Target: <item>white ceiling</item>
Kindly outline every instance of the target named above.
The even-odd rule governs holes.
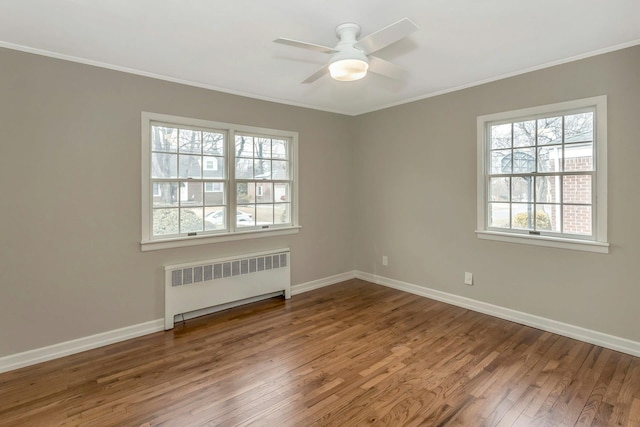
[[[208,88],[317,109],[355,115],[555,64],[633,45],[640,44],[640,0],[271,0],[0,0],[0,46],[43,54],[162,78]],[[311,84],[299,83],[328,61],[328,55],[273,43],[274,38],[285,37],[330,46],[336,45],[335,26],[345,22],[357,22],[364,36],[407,16],[421,28],[410,36],[376,53],[379,57],[393,62],[409,71],[405,81],[394,81],[371,73],[358,82],[336,82],[326,76]]]

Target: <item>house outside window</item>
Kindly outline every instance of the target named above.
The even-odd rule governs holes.
[[[607,253],[606,228],[606,101],[605,96],[478,117],[478,234],[480,238]]]
[[[223,183],[217,182],[205,182],[205,192],[223,192]]]
[[[142,246],[146,250],[270,235],[297,232],[297,167],[296,162],[297,134],[293,132],[236,125],[148,113],[143,113],[143,227]]]

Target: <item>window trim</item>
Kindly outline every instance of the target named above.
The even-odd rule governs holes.
[[[276,236],[298,233],[301,227],[298,221],[299,202],[298,191],[298,132],[219,122],[142,111],[141,115],[142,121],[141,133],[142,139],[142,162],[141,197],[142,201],[141,218],[142,229],[141,250],[145,251],[214,243],[229,241]],[[280,226],[276,225],[266,229],[256,228],[231,230],[214,234],[204,234],[193,236],[184,236],[164,238],[153,238],[151,229],[152,223],[151,219],[152,209],[151,202],[153,191],[150,175],[151,169],[151,135],[150,130],[152,122],[159,122],[172,123],[178,126],[190,126],[226,130],[229,145],[224,149],[229,148],[234,140],[236,132],[257,134],[266,136],[287,138],[290,142],[289,153],[291,212],[291,225]],[[232,182],[231,177],[234,158],[234,152],[226,152],[225,161],[229,176],[225,178],[231,187]],[[235,205],[235,197],[229,194],[228,206]],[[229,186],[230,192],[234,194]]]
[[[609,244],[607,240],[607,107],[607,95],[602,95],[594,97],[486,115],[477,117],[477,226],[476,233],[478,238],[490,240],[600,253],[609,253]],[[507,231],[496,231],[487,227],[487,188],[486,181],[488,144],[487,139],[487,123],[499,121],[511,122],[543,114],[556,113],[590,107],[595,107],[595,119],[594,123],[595,145],[594,159],[596,180],[593,184],[594,200],[595,228],[593,236],[588,239],[575,239],[555,236],[533,235]]]

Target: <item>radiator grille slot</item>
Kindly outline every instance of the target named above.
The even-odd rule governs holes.
[[[180,286],[182,283],[182,270],[176,270],[172,271],[172,286]]]
[[[202,282],[203,278],[203,266],[199,266],[201,267],[196,267],[192,270],[194,270],[193,281],[194,283],[201,282]]]
[[[171,271],[171,286],[175,287],[178,286],[194,284],[231,277],[255,273],[267,270],[282,268],[287,267],[287,253],[268,255],[249,258],[244,258],[213,264],[206,264],[198,266],[178,269]]]
[[[183,284],[191,284],[192,282],[192,271],[194,271],[190,268],[186,268],[188,269],[183,269],[182,274],[183,272]]]

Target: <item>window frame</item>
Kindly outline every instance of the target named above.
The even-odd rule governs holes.
[[[600,253],[609,253],[609,245],[607,238],[607,96],[603,95],[594,97],[551,104],[516,110],[485,115],[477,117],[477,226],[476,233],[479,238],[500,241]],[[508,123],[537,119],[542,116],[568,114],[587,109],[594,109],[593,162],[594,170],[589,172],[594,178],[592,182],[592,234],[584,237],[542,233],[538,235],[516,230],[491,228],[488,224],[489,184],[490,169],[488,154],[491,150],[490,126],[501,122]],[[526,176],[536,176],[538,172],[534,172]]]
[[[219,122],[142,111],[142,184],[141,188],[142,202],[142,229],[141,250],[145,251],[214,243],[228,241],[267,237],[297,233],[301,227],[298,221],[299,200],[298,195],[298,132]],[[227,189],[226,202],[227,211],[226,220],[227,229],[223,231],[210,232],[199,232],[195,235],[184,235],[167,237],[153,236],[152,224],[153,206],[153,181],[151,177],[151,126],[156,123],[171,125],[178,127],[209,129],[226,133],[224,162],[227,173],[223,179],[215,179],[225,183]],[[288,140],[289,152],[288,156],[290,179],[290,224],[248,227],[238,227],[228,218],[233,218],[237,208],[236,198],[235,161],[235,136],[236,132],[245,134],[249,133],[276,139],[280,138]]]

